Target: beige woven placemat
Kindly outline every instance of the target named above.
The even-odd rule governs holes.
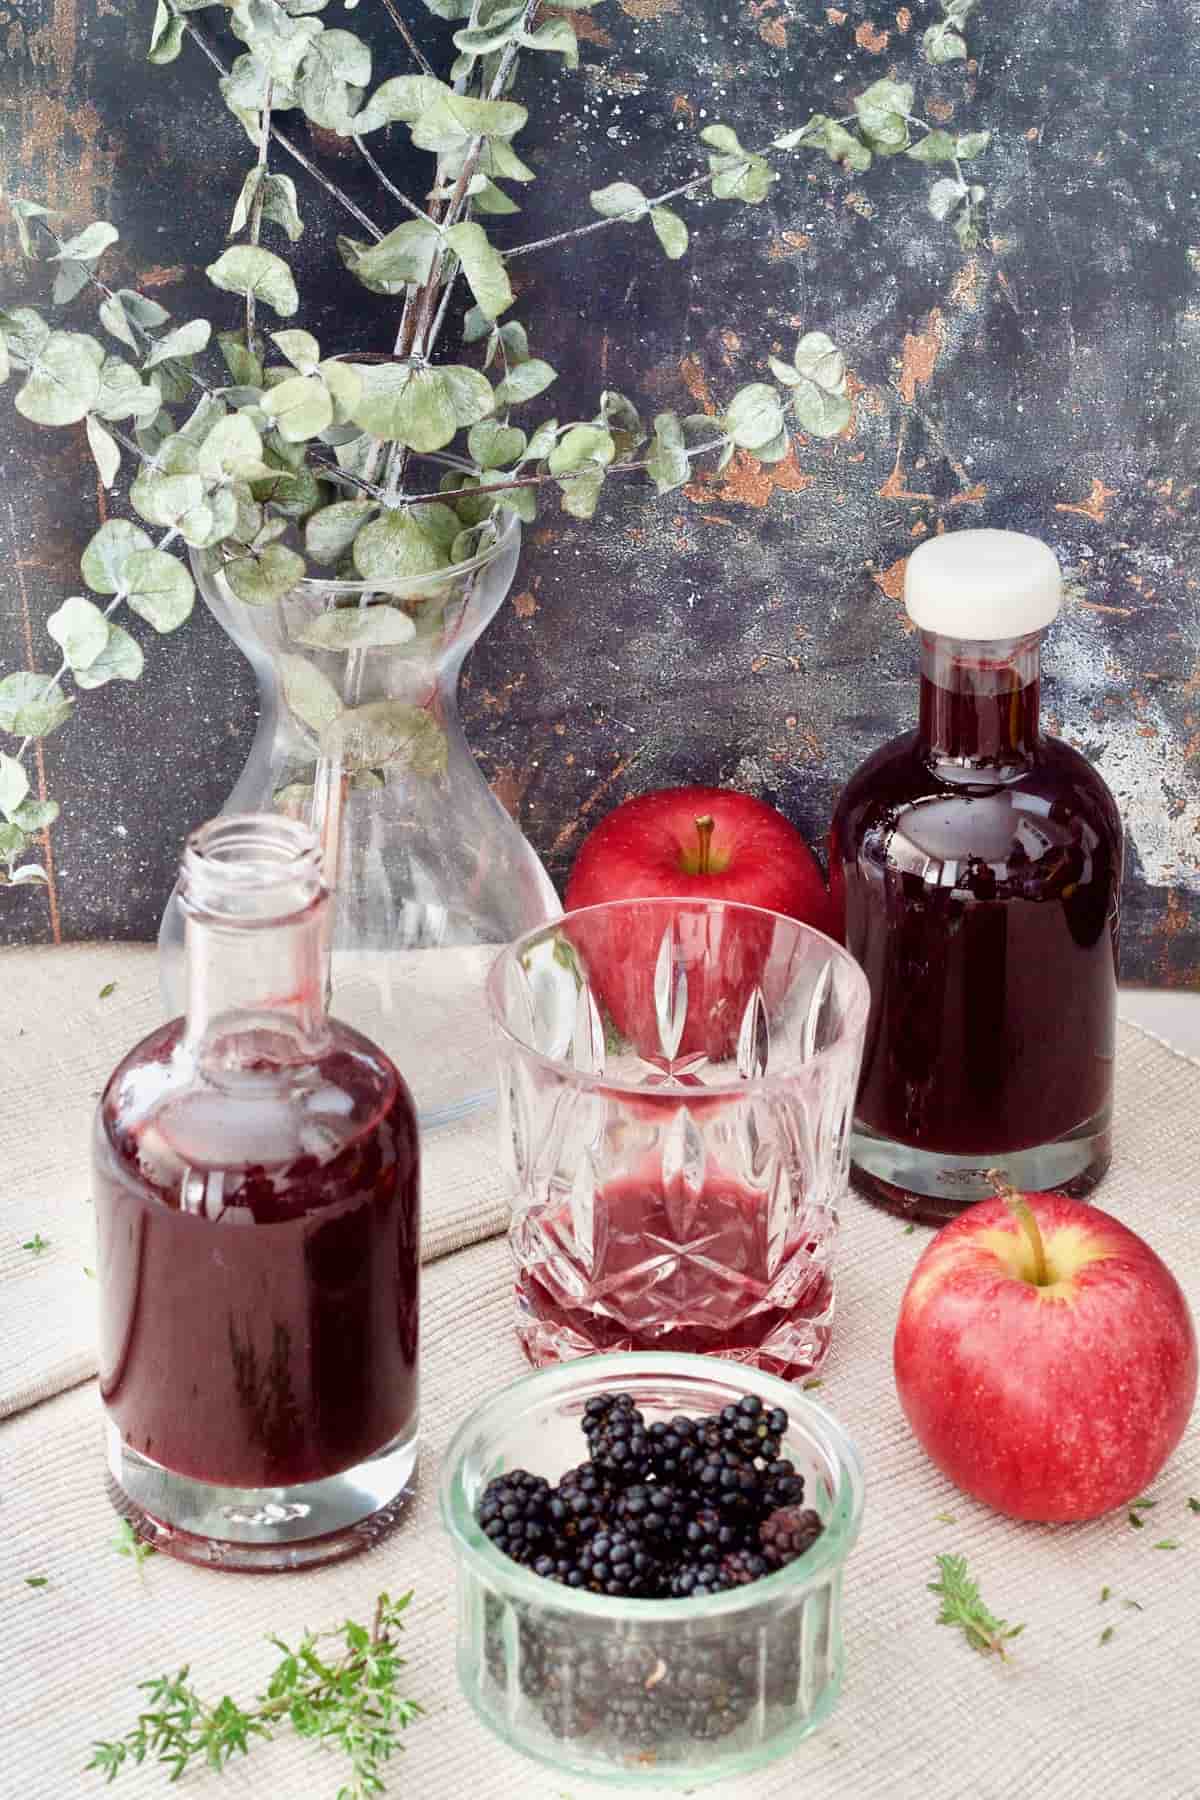
[[[88,1197],[91,1128],[97,1096],[118,1059],[163,1019],[155,949],[149,946],[102,944],[0,951],[0,988],[5,1026],[0,1033],[0,1418],[86,1379],[94,1373],[94,1286],[86,1271],[94,1262],[94,1233]],[[423,1257],[430,1260],[503,1230],[507,1219],[506,1191],[497,1160],[494,1112],[482,1112],[460,1126],[429,1134],[424,1144]],[[485,1023],[481,1027],[481,1087],[492,1079]],[[22,1248],[37,1233],[50,1247],[39,1255]]]
[[[923,1457],[898,1411],[890,1370],[890,1337],[901,1290],[926,1238],[851,1198],[844,1209],[836,1338],[820,1396],[859,1440],[869,1479],[864,1533],[846,1571],[846,1691],[829,1725],[791,1757],[758,1775],[711,1790],[723,1800],[1197,1800],[1200,1637],[1195,1628],[1200,1526],[1186,1499],[1200,1493],[1200,1427],[1196,1423],[1153,1489],[1152,1529],[1132,1530],[1123,1513],[1080,1527],[1017,1527],[957,1494]],[[387,1789],[410,1800],[576,1800],[600,1789],[527,1763],[488,1736],[457,1695],[453,1670],[453,1567],[436,1519],[433,1487],[439,1452],[466,1411],[523,1369],[510,1330],[510,1283],[505,1244],[494,1240],[438,1261],[426,1270],[423,1308],[424,1484],[410,1519],[371,1555],[327,1571],[259,1580],[153,1560],[142,1579],[107,1547],[114,1526],[103,1493],[96,1390],[91,1384],[21,1414],[0,1427],[0,1795],[45,1800],[106,1791],[82,1770],[92,1738],[125,1730],[137,1710],[136,1681],[190,1661],[197,1684],[246,1697],[263,1681],[274,1654],[261,1638],[366,1614],[378,1589],[416,1589],[408,1638],[410,1691],[428,1707]],[[1120,1035],[1119,1162],[1102,1193],[1104,1205],[1146,1236],[1171,1264],[1200,1311],[1200,1070],[1128,1027]],[[202,1799],[333,1800],[340,1778],[335,1760],[283,1735],[222,1776],[189,1775],[179,1792]],[[992,1610],[1027,1627],[1007,1666],[973,1653],[960,1634],[935,1625],[937,1601],[925,1590],[940,1551],[964,1552]],[[162,1773],[145,1768],[122,1776],[114,1791],[131,1799],[168,1791]],[[46,1574],[46,1588],[25,1587],[27,1574]],[[1175,1552],[1153,1548],[1164,1537],[1180,1540]]]

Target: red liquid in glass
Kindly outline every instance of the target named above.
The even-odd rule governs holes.
[[[601,1187],[591,1209],[591,1245],[579,1244],[570,1203],[536,1210],[519,1222],[518,1330],[531,1361],[543,1363],[550,1336],[570,1335],[580,1354],[640,1349],[730,1356],[787,1379],[810,1372],[828,1345],[829,1325],[807,1326],[827,1313],[833,1296],[827,1258],[812,1239],[812,1222],[801,1207],[782,1246],[772,1242],[770,1201],[730,1179],[710,1176],[698,1194],[657,1172],[615,1180]],[[791,1326],[817,1340],[817,1354],[792,1359],[762,1351],[774,1336],[780,1342]],[[769,1297],[786,1290],[787,1306]]]
[[[312,1062],[280,1068],[264,1060],[243,1068],[226,1091],[197,1077],[179,1048],[183,1025],[178,1019],[142,1043],[115,1071],[103,1095],[97,1125],[95,1205],[101,1263],[101,1394],[129,1447],[176,1473],[232,1487],[289,1486],[322,1479],[358,1464],[397,1437],[416,1414],[418,1165],[415,1115],[406,1086],[366,1040],[344,1026],[331,1025],[326,1052]]]
[[[1038,734],[1038,681],[993,694],[953,690],[922,679],[920,728],[885,745],[854,774],[839,802],[831,837],[831,886],[844,908],[846,946],[866,970],[873,995],[855,1125],[916,1148],[962,1155],[989,1155],[1047,1144],[1106,1114],[1112,1087],[1122,829],[1113,796],[1082,755],[1057,739]]]

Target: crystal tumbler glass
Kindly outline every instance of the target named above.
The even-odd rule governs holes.
[[[567,1774],[634,1788],[693,1788],[747,1772],[793,1749],[829,1716],[840,1688],[843,1662],[843,1570],[859,1532],[864,1496],[863,1470],[853,1442],[825,1409],[766,1374],[706,1358],[639,1353],[584,1360],[529,1376],[488,1400],[464,1422],[441,1464],[441,1514],[458,1562],[458,1673],[463,1692],[484,1723],[514,1748]],[[823,1533],[799,1559],[773,1574],[721,1594],[666,1600],[616,1598],[568,1588],[518,1565],[492,1544],[474,1517],[483,1487],[496,1474],[524,1467],[555,1481],[582,1456],[581,1415],[589,1398],[612,1388],[630,1393],[648,1420],[713,1413],[748,1391],[790,1415],[780,1450],[805,1481],[804,1505],[821,1515]]]
[[[534,1366],[603,1351],[657,1350],[724,1355],[788,1379],[817,1369],[828,1350],[833,1318],[833,1249],[869,1000],[866,979],[853,959],[829,938],[789,917],[730,902],[668,898],[621,901],[581,910],[528,934],[499,955],[488,982],[500,1067],[501,1144],[515,1182],[510,1242],[516,1264],[517,1334]]]

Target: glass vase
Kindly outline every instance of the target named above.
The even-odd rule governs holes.
[[[494,949],[560,914],[558,897],[535,851],[487,786],[469,750],[458,711],[458,683],[465,656],[506,598],[520,553],[520,523],[510,514],[487,551],[449,570],[400,581],[304,578],[276,602],[251,606],[234,594],[211,553],[193,553],[193,568],[204,602],[250,663],[258,681],[260,718],[248,760],[222,812],[278,812],[312,826],[321,844],[324,878],[336,897],[326,945],[331,1011],[394,1055],[407,1068],[422,1128],[429,1129],[463,1116],[494,1098],[483,986]],[[166,908],[159,937],[163,996],[172,1017],[183,1010],[183,918],[177,889]],[[353,633],[369,606],[372,638],[334,649],[336,633]]]

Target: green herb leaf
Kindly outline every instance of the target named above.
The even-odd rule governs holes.
[[[24,1579],[27,1586],[33,1589],[41,1589],[47,1587],[49,1583],[49,1578],[44,1576],[27,1576]]]
[[[928,1584],[929,1591],[940,1597],[942,1602],[937,1623],[956,1627],[962,1630],[971,1646],[982,1653],[994,1653],[1006,1658],[1005,1643],[1019,1634],[1025,1627],[1019,1625],[1014,1627],[993,1616],[983,1604],[976,1585],[969,1577],[965,1556],[941,1554],[936,1559],[940,1574],[938,1582]]]
[[[1108,1625],[1102,1631],[1099,1637],[1099,1642],[1102,1646],[1111,1641],[1115,1631],[1114,1625]]]
[[[42,1255],[50,1246],[50,1241],[42,1237],[40,1232],[36,1232],[30,1240],[26,1240],[20,1247],[36,1255]]]
[[[1111,1588],[1105,1584],[1100,1591],[1099,1600],[1101,1604],[1107,1602],[1111,1596],[1112,1592]]]
[[[1156,1542],[1152,1547],[1156,1550],[1172,1551],[1181,1547],[1180,1541],[1175,1539],[1164,1539]]]
[[[1194,1497],[1189,1497],[1187,1503],[1188,1507],[1193,1513],[1200,1514],[1200,1498]]]
[[[116,1535],[110,1540],[111,1547],[121,1556],[132,1559],[140,1575],[146,1560],[156,1554],[155,1546],[139,1538],[128,1519],[122,1518],[119,1522]],[[110,984],[108,991],[116,984]]]

